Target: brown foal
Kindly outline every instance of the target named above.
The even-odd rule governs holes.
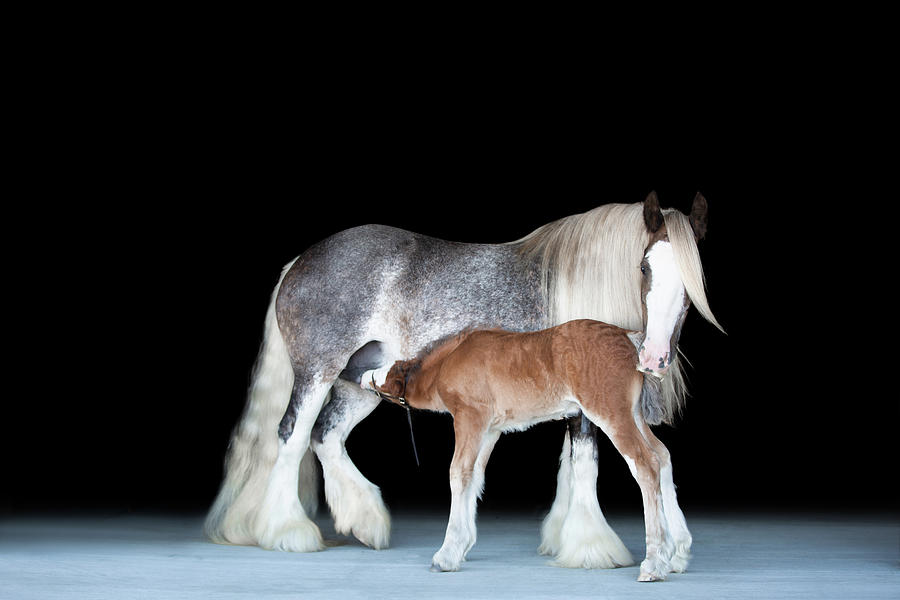
[[[543,331],[519,333],[497,330],[471,330],[445,341],[421,358],[393,363],[380,386],[371,380],[376,390],[396,401],[401,398],[413,408],[452,413],[454,421],[455,449],[450,469],[451,511],[444,543],[433,559],[433,570],[456,571],[476,540],[475,514],[477,500],[482,491],[485,468],[494,445],[502,432],[524,429],[536,423],[576,415],[580,411],[608,436],[627,462],[643,496],[646,531],[646,557],[641,566],[639,581],[663,580],[670,571],[684,571],[689,556],[690,536],[675,497],[669,452],[650,430],[644,414],[653,414],[653,403],[659,402],[657,374],[638,372],[642,334],[592,320],[575,320]]]

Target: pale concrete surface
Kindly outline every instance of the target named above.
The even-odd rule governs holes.
[[[479,517],[479,539],[459,573],[431,573],[430,558],[440,545],[446,523],[446,514],[394,514],[392,548],[376,552],[335,535],[329,519],[318,519],[327,538],[347,542],[312,555],[270,552],[253,547],[233,547],[210,544],[201,537],[201,517],[9,518],[0,521],[0,600],[52,599],[289,598],[417,598],[626,598],[795,599],[900,599],[900,523],[895,515],[694,515],[686,514],[694,539],[694,558],[687,573],[671,575],[665,583],[637,584],[638,567],[592,571],[555,568],[535,552],[539,542],[539,519],[533,516],[488,514]],[[643,554],[643,525],[639,514],[611,514],[608,520],[637,558]]]

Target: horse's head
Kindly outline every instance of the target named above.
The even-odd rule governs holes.
[[[644,202],[643,211],[644,219],[650,238],[640,265],[642,276],[641,300],[643,313],[644,339],[639,351],[638,369],[661,377],[665,374],[674,359],[681,330],[691,301],[686,289],[666,224],[655,193],[651,192]],[[705,235],[707,223],[707,202],[699,192],[694,199],[689,220],[696,241]]]

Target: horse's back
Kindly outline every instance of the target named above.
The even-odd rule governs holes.
[[[489,296],[495,304],[499,298],[489,292],[491,287],[504,287],[534,277],[532,265],[523,263],[513,247],[505,245],[464,243],[449,241],[384,225],[363,225],[339,232],[315,244],[300,256],[284,278],[279,297],[279,311],[311,298],[333,305],[349,296],[348,290],[353,289],[360,291],[351,301],[357,302],[360,294],[373,294],[387,289],[394,294],[393,302],[407,304],[424,300],[444,299],[446,303],[465,295],[470,299],[479,291]],[[432,313],[442,308],[434,306]]]
[[[407,356],[414,354],[430,342],[472,326],[488,326],[531,331],[543,325],[544,311],[537,268],[532,261],[523,260],[514,246],[452,242],[383,225],[365,225],[339,232],[313,245],[297,259],[283,280],[277,299],[278,323],[291,348],[324,348],[338,340],[359,341],[359,332],[375,330],[372,335],[385,337],[392,335],[404,345],[396,350]]]
[[[289,348],[323,348],[335,340],[356,338],[354,333],[365,326],[366,319],[373,312],[385,280],[400,269],[404,249],[413,243],[414,234],[396,228],[377,225],[366,225],[342,231],[316,243],[299,256],[285,276],[279,289],[276,306],[279,327]]]
[[[365,287],[372,284],[394,263],[405,254],[405,249],[413,244],[417,235],[401,229],[379,225],[365,225],[338,232],[316,243],[299,256],[284,278],[279,296],[279,307],[294,304],[305,295],[320,295],[325,297],[348,284]]]

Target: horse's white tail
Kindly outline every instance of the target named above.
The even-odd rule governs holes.
[[[276,298],[285,275],[296,259],[285,266],[273,293],[266,315],[263,341],[253,372],[246,405],[242,417],[231,438],[225,464],[225,477],[218,495],[207,516],[204,527],[205,534],[214,542],[226,544],[254,544],[258,542],[253,532],[258,508],[261,504],[271,470],[277,457],[279,444],[277,428],[290,400],[294,376],[287,350],[277,323],[275,308]],[[318,472],[313,454],[308,450],[300,466],[300,489],[301,500],[308,515],[314,515],[318,504]]]

